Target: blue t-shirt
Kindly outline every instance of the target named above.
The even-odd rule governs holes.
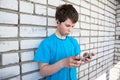
[[[39,46],[36,52],[34,59],[36,62],[40,62],[44,63],[53,64],[57,62],[62,59],[72,56],[76,56],[81,52],[80,47],[76,39],[73,38],[69,36],[66,37],[66,39],[60,39],[54,34],[52,34],[52,35],[42,41]],[[46,80],[77,80],[76,75],[76,67],[72,68],[63,68],[57,72],[52,75],[48,76],[46,76]]]

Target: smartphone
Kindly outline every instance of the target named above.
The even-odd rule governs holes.
[[[83,54],[82,60],[84,61],[86,58],[90,58],[91,56],[95,56],[95,53],[87,53],[87,52]]]

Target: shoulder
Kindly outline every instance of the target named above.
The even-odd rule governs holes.
[[[42,44],[46,44],[46,45],[54,41],[54,34],[51,35],[43,40],[41,43]]]
[[[71,36],[67,36],[69,40],[73,42],[77,42],[77,40]]]

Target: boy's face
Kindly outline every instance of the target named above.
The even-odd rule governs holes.
[[[69,18],[63,22],[59,23],[58,22],[57,28],[59,32],[62,36],[66,36],[70,34],[73,29],[73,28],[75,24],[73,23],[72,22]]]

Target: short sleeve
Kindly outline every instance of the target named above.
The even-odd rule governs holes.
[[[50,50],[46,42],[44,41],[42,41],[37,50],[34,57],[34,61],[38,62],[49,63],[50,57]]]

